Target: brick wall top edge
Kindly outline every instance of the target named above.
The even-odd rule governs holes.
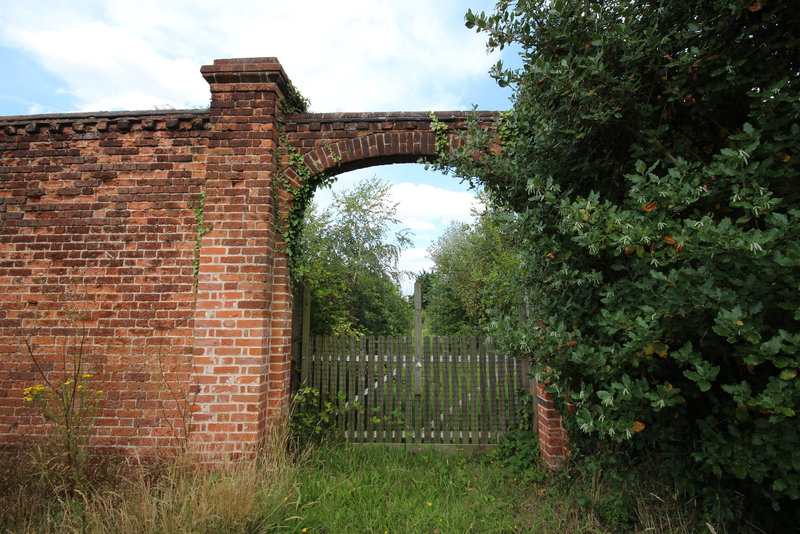
[[[132,120],[141,119],[145,120],[160,119],[170,119],[174,118],[192,120],[196,118],[209,118],[211,112],[207,109],[188,109],[184,110],[155,110],[121,111],[83,112],[32,115],[0,116],[0,124],[19,123],[41,123],[45,124],[54,122],[67,123],[79,121],[88,122],[96,122],[100,120],[125,119]]]
[[[357,122],[380,122],[403,121],[430,121],[430,112],[362,112],[352,113],[342,112],[340,113],[322,113],[288,114],[284,117],[287,122],[297,123],[350,121]],[[495,117],[501,112],[495,111],[438,111],[434,113],[440,121],[455,120],[463,120],[472,115],[476,115],[482,118],[490,119]]]
[[[266,57],[257,57],[237,58],[233,58],[215,59],[214,62],[215,65],[224,64],[238,64],[261,63],[279,63],[278,58],[273,56],[268,56]]]

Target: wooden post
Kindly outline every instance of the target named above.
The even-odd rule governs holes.
[[[300,287],[302,288],[302,310],[301,329],[300,352],[301,369],[302,373],[301,378],[301,386],[310,386],[310,372],[312,365],[310,356],[311,352],[310,339],[310,329],[311,293],[307,284],[303,282]]]
[[[417,280],[414,285],[414,294],[415,322],[414,326],[415,330],[414,337],[414,359],[415,395],[420,396],[422,392],[422,311],[422,306],[421,283]]]
[[[294,287],[292,325],[291,368],[291,393],[295,392],[308,381],[308,369],[311,364],[308,357],[309,353],[310,303],[310,292],[306,283],[300,283]]]

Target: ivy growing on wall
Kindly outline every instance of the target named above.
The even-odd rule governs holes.
[[[204,190],[201,192],[196,206],[192,208],[195,217],[196,227],[196,234],[194,248],[194,256],[192,265],[193,269],[193,295],[197,295],[199,272],[200,256],[200,252],[202,237],[213,229],[213,225],[205,226],[204,219],[204,211],[206,195]]]
[[[289,156],[289,167],[297,174],[299,186],[292,185],[286,176],[284,170],[280,169],[278,179],[282,187],[293,195],[294,201],[287,215],[281,217],[282,221],[281,234],[284,241],[287,245],[287,254],[289,258],[290,268],[294,266],[295,260],[298,256],[301,247],[300,238],[302,232],[305,212],[309,205],[317,188],[330,186],[335,177],[326,173],[320,173],[313,175],[312,171],[305,162],[302,154],[289,144],[288,139],[282,134],[281,141],[287,149]],[[327,144],[326,147],[337,164],[340,159]]]

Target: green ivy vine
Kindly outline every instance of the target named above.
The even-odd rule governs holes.
[[[429,115],[432,121],[430,127],[434,133],[436,138],[435,141],[435,148],[437,153],[442,153],[447,149],[449,142],[447,133],[448,127],[445,123],[441,122],[435,114],[431,111]]]
[[[203,236],[213,229],[213,225],[205,226],[204,221],[204,210],[206,195],[204,190],[201,192],[196,206],[192,208],[195,217],[196,225],[196,233],[194,249],[193,268],[193,294],[197,296],[198,287],[201,241]]]
[[[288,179],[282,166],[280,166],[277,176],[279,184],[287,191],[293,195],[293,204],[287,215],[280,215],[281,224],[280,231],[286,247],[290,270],[294,276],[294,263],[300,252],[300,238],[303,228],[305,210],[309,206],[314,193],[318,187],[325,187],[330,185],[335,177],[326,173],[319,173],[312,176],[312,171],[304,161],[304,156],[290,144],[287,137],[281,132],[280,140],[287,150],[289,158],[289,166],[298,176],[299,187],[293,186]],[[337,165],[341,159],[326,143],[326,147]]]

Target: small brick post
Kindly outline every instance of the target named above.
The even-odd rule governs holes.
[[[545,390],[545,385],[537,382],[536,389],[538,433],[541,453],[546,465],[552,470],[559,469],[563,464],[568,456],[567,439],[565,430],[563,426],[562,416],[555,408],[552,395]]]
[[[285,255],[276,244],[277,174],[280,102],[288,87],[288,79],[276,58],[246,58],[217,61],[200,69],[211,90],[211,131],[205,190],[205,225],[214,228],[202,238],[195,323],[195,360],[199,375],[200,391],[193,420],[193,441],[217,452],[245,452],[254,450],[264,439],[271,423],[288,409],[291,324],[291,301]]]

